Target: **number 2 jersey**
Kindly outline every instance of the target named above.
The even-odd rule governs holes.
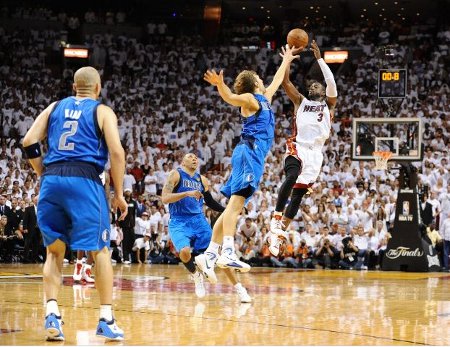
[[[108,158],[108,151],[106,143],[98,124],[97,117],[97,109],[100,103],[92,98],[77,98],[72,96],[61,100],[56,103],[48,119],[48,151],[43,162],[44,166],[59,162],[87,162],[95,165],[100,174],[103,170]]]

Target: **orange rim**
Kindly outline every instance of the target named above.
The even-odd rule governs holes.
[[[382,158],[386,160],[388,160],[392,157],[393,153],[389,151],[376,151],[371,154],[375,157]]]

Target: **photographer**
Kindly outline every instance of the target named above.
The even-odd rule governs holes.
[[[340,258],[339,265],[342,269],[346,269],[353,270],[357,265],[357,261],[358,253],[359,249],[353,244],[353,240],[352,237],[347,237],[342,240],[342,242],[344,246],[340,253]]]
[[[296,256],[299,266],[299,267],[308,268],[314,268],[314,265],[312,260],[310,257],[311,251],[309,247],[307,245],[305,239],[301,239],[300,243],[297,249]]]
[[[317,265],[319,265],[325,269],[336,268],[335,254],[337,253],[336,249],[334,248],[329,239],[330,238],[324,238],[321,243],[318,249],[316,250],[315,255],[317,261]]]

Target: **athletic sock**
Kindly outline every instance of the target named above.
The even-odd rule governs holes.
[[[196,265],[195,265],[193,257],[192,256],[188,262],[183,262],[184,266],[186,267],[189,272],[194,273],[195,273],[196,269]]]
[[[77,264],[83,264],[82,261],[83,260],[78,260],[77,258],[76,263]]]
[[[274,214],[274,218],[277,220],[281,220],[283,215],[283,212],[281,212],[275,211]]]
[[[108,322],[109,322],[113,319],[112,312],[112,305],[100,305],[100,319],[104,319]]]
[[[234,287],[237,291],[238,290],[242,288],[243,288],[242,284],[239,282],[235,284]]]
[[[219,251],[219,249],[221,245],[213,241],[211,241],[208,247],[204,253],[209,252],[217,255]]]
[[[54,314],[59,317],[61,316],[57,303],[58,302],[54,299],[48,299],[46,305],[46,316],[53,313]]]
[[[223,239],[223,244],[222,249],[224,250],[229,249],[233,252],[235,251],[234,244],[234,236],[224,236]]]

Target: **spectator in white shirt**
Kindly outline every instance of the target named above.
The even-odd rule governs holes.
[[[162,230],[162,217],[160,212],[158,211],[156,206],[152,205],[150,211],[151,213],[149,221],[150,221],[150,226],[153,227],[154,231],[154,233],[160,233]]]
[[[136,183],[136,181],[134,177],[131,173],[131,169],[127,169],[125,174],[124,176],[123,189],[124,191],[128,189],[132,192],[133,190],[133,188]]]
[[[150,233],[150,223],[149,216],[148,212],[144,211],[141,216],[142,217],[136,217],[135,222],[136,220],[135,227],[135,236],[136,238],[143,237],[144,234],[149,233]]]
[[[146,195],[146,198],[157,194],[157,185],[156,187],[157,181],[157,177],[152,167],[149,171],[149,173],[145,176],[144,181],[145,186],[144,195]]]
[[[146,262],[148,257],[148,254],[150,250],[150,235],[148,234],[144,234],[143,237],[137,238],[134,243],[132,250],[137,253],[136,254],[136,259],[139,264],[143,263],[141,256],[141,249],[145,249],[144,256],[144,262]]]
[[[362,224],[364,231],[367,232],[371,229],[373,228],[373,222],[374,214],[372,209],[371,208],[369,201],[367,199],[363,201],[361,208],[358,212],[359,219],[361,224]]]

